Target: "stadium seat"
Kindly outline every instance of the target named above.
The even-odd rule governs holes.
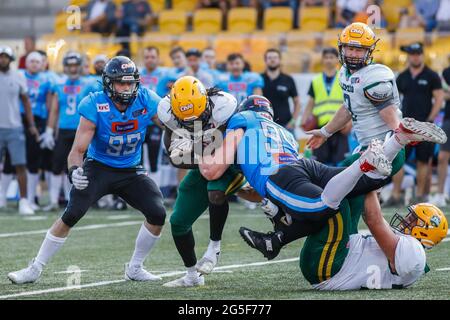
[[[249,39],[249,54],[259,54],[261,58],[266,50],[270,48],[274,48],[279,49],[279,33],[261,32],[255,31],[257,32],[252,33]]]
[[[177,10],[189,12],[193,12],[195,10],[197,3],[197,1],[187,0],[172,0],[172,8],[173,10]]]
[[[264,13],[264,30],[271,32],[287,32],[293,28],[293,12],[291,8],[287,7],[273,7],[271,8],[267,8]]]
[[[165,4],[165,0],[147,0],[147,1],[150,5],[153,12],[158,13],[165,9],[166,8]]]
[[[163,33],[178,34],[182,33],[186,31],[187,19],[186,12],[177,10],[164,10],[159,13],[159,30]]]
[[[322,31],[328,28],[329,15],[329,10],[325,7],[304,7],[299,11],[300,19],[300,29],[306,31]]]
[[[322,34],[312,32],[308,31],[298,30],[289,31],[286,35],[286,43],[288,48],[295,49],[299,49],[301,48],[311,50],[321,45],[319,41],[322,36]]]
[[[232,8],[228,13],[228,32],[248,33],[252,32],[256,29],[257,15],[256,9],[252,8]]]
[[[191,48],[196,48],[200,50],[204,50],[205,48],[209,46],[208,34],[199,34],[185,33],[180,35],[177,45],[181,46],[183,49],[187,50]]]
[[[216,57],[218,61],[225,61],[228,55],[232,53],[239,53],[243,54],[246,50],[246,45],[247,39],[243,36],[232,33],[219,33],[216,37],[214,43],[214,48],[216,53]]]
[[[211,8],[213,9],[200,9],[194,12],[193,25],[193,31],[197,33],[217,33],[221,31],[222,23],[222,12],[218,9]]]
[[[71,0],[70,3],[70,5],[81,6],[79,7],[84,6],[88,4],[90,0]]]
[[[333,29],[327,29],[323,34],[323,45],[337,48],[337,46],[338,38],[342,30],[343,29],[335,28]]]
[[[407,28],[397,29],[395,39],[395,45],[399,48],[400,46],[409,44],[415,42],[424,42],[425,40],[425,32],[423,28],[417,27],[419,28]]]

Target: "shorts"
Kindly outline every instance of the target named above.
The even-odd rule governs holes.
[[[60,129],[58,135],[53,153],[52,162],[52,174],[58,175],[64,172],[67,172],[67,158],[70,152],[75,139],[76,130]]]
[[[427,163],[433,158],[435,147],[435,143],[427,142],[421,142],[414,146],[406,146],[406,159],[408,159],[412,152],[413,151],[415,151],[415,157],[416,161]]]
[[[23,128],[11,128],[13,129],[5,128],[0,128],[0,151],[6,149],[9,153],[11,158],[11,162],[12,166],[26,165],[26,144],[24,130]]]
[[[89,184],[86,189],[80,190],[73,187],[70,192],[69,202],[61,218],[64,223],[72,228],[85,214],[91,205],[105,195],[111,194],[119,196],[129,205],[143,213],[146,219],[149,224],[163,226],[165,221],[166,215],[162,194],[154,181],[148,177],[145,170],[133,168],[127,169],[121,169],[109,167],[91,159],[86,159],[83,165],[84,173],[88,178]]]
[[[348,140],[347,136],[343,134],[338,132],[330,137],[323,145],[313,151],[313,155],[316,160],[320,162],[325,164],[336,165],[344,159],[346,154],[349,152]]]
[[[449,138],[450,135],[450,119],[445,119],[442,126],[443,131],[444,131]],[[440,146],[440,150],[450,152],[450,139],[447,139],[446,143],[441,145]]]

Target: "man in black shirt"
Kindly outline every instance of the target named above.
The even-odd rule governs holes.
[[[443,206],[447,205],[446,197],[444,191],[447,176],[448,172],[448,166],[450,158],[450,142],[446,142],[445,144],[441,145],[438,157],[438,192],[432,200],[431,202],[435,204],[439,203]],[[446,101],[445,108],[443,125],[442,128],[447,135],[450,135],[450,66],[443,71],[442,77],[446,85],[444,97]]]
[[[396,82],[399,92],[403,95],[402,106],[403,117],[410,117],[420,121],[426,121],[433,122],[440,111],[443,101],[443,93],[441,81],[438,74],[425,65],[424,58],[423,47],[421,43],[414,43],[408,46],[402,46],[401,50],[408,53],[408,63],[409,67],[399,75]],[[407,160],[413,149],[415,149],[417,168],[416,172],[417,188],[415,202],[427,202],[429,190],[426,190],[430,183],[430,177],[429,172],[430,164],[434,151],[434,144],[426,142],[422,142],[414,146],[410,146],[406,148],[406,156]],[[403,171],[400,172],[396,182],[397,188],[403,177]]]
[[[264,80],[263,95],[272,103],[274,111],[274,121],[290,130],[293,130],[300,112],[300,101],[294,81],[292,77],[281,72],[281,53],[276,49],[268,49],[264,55],[266,66],[266,70],[262,75]],[[289,98],[293,98],[294,108],[292,115],[291,113],[289,102]]]

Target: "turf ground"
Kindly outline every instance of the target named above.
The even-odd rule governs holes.
[[[91,210],[76,227],[62,249],[54,258],[45,270],[39,282],[22,286],[12,285],[6,277],[7,273],[24,267],[37,252],[46,231],[56,218],[57,214],[39,214],[31,218],[21,217],[14,211],[0,213],[0,299],[190,299],[409,299],[450,299],[450,241],[446,241],[428,253],[428,263],[432,270],[411,288],[403,290],[336,292],[314,292],[300,273],[298,258],[303,241],[299,240],[287,246],[276,259],[269,262],[258,252],[247,246],[237,233],[240,226],[247,226],[261,231],[270,230],[271,226],[260,210],[250,211],[239,204],[232,204],[222,243],[222,254],[217,271],[206,277],[206,286],[197,288],[170,289],[161,286],[164,282],[172,280],[183,274],[182,262],[172,241],[168,222],[161,239],[145,264],[146,268],[164,277],[162,282],[146,283],[124,282],[123,277],[124,263],[128,261],[133,251],[135,238],[143,218],[138,212],[132,210],[111,213],[111,212]],[[194,226],[197,255],[199,259],[208,245],[209,227],[208,217],[206,213]],[[76,289],[67,285],[73,284],[74,275],[70,270],[80,270],[80,286]],[[385,210],[387,219],[393,214],[394,210]],[[365,225],[361,224],[360,229],[366,229]]]

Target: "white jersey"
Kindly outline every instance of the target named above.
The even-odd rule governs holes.
[[[233,95],[220,91],[217,96],[216,94],[210,98],[212,102],[213,106],[212,113],[208,123],[210,128],[217,128],[226,124],[231,117],[235,112],[237,108],[237,102]],[[182,127],[175,117],[171,111],[170,98],[167,96],[161,100],[158,106],[158,116],[161,122],[168,128],[172,131],[176,131],[179,132]],[[191,134],[190,136],[185,138],[192,138]],[[185,132],[187,130],[182,130]]]
[[[374,237],[360,234],[355,234],[350,236],[349,245],[349,252],[339,272],[331,278],[313,286],[317,290],[357,290],[362,288],[373,289],[381,289],[404,288],[410,286],[415,282],[425,273],[426,261],[426,256],[423,246],[414,238],[410,236],[399,234],[399,241],[396,248],[395,257],[395,264],[396,274],[391,271],[388,260],[376,241]]]
[[[386,66],[379,64],[371,64],[351,74],[345,67],[341,67],[339,74],[340,85],[343,91],[344,101],[344,105],[351,114],[353,126],[356,136],[360,145],[367,146],[373,138],[377,138],[383,141],[387,133],[391,130],[380,116],[379,111],[389,105],[393,104],[397,107],[399,118],[402,116],[400,109],[400,100],[394,73]]]

